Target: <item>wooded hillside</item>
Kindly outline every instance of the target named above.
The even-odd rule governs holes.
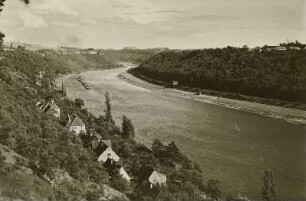
[[[131,120],[124,116],[122,130],[106,117],[111,116],[102,114],[97,118],[85,108],[85,103],[81,99],[69,100],[65,95],[64,90],[58,89],[54,84],[54,79],[60,74],[68,73],[72,70],[63,63],[46,56],[19,48],[13,51],[0,51],[0,97],[0,197],[5,199],[64,200],[98,200],[104,196],[104,186],[108,185],[125,193],[131,200],[151,200],[158,196],[160,200],[204,200],[205,196],[218,199],[222,196],[219,189],[220,181],[203,177],[200,167],[181,152],[174,142],[165,145],[158,140],[154,141],[151,149],[134,141],[134,130]],[[91,143],[94,136],[98,136],[102,139],[111,140],[112,148],[120,158],[120,163],[134,180],[129,184],[115,173],[107,171],[104,163],[96,161],[98,156],[92,148]],[[156,169],[167,176],[167,185],[154,187],[155,195],[147,192],[151,185],[146,181],[141,180],[139,176],[143,166]],[[38,99],[54,100],[61,110],[59,119],[52,115],[43,112],[35,105]],[[77,114],[86,126],[86,133],[77,135],[66,128],[68,115]],[[43,77],[38,78],[43,71]],[[120,198],[113,197],[106,200]],[[108,105],[112,100],[107,100]],[[36,82],[41,79],[41,83]],[[109,112],[111,107],[107,107]]]
[[[152,57],[144,61],[139,67],[133,70],[134,73],[138,73],[147,77],[167,83],[172,83],[173,80],[177,80],[181,85],[219,91],[238,93],[253,96],[306,103],[306,50],[267,51],[253,50],[246,48],[240,48],[229,47],[221,49],[210,49],[187,51],[173,51],[163,52]]]

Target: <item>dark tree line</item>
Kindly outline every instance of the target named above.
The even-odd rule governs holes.
[[[163,52],[152,57],[143,62],[139,67],[134,69],[132,72],[140,74],[155,80],[159,80],[165,83],[170,83],[174,80],[178,80],[180,85],[205,89],[237,93],[266,98],[270,98],[288,101],[293,101],[306,103],[306,50],[267,51],[251,50],[245,47],[241,48],[228,47],[221,49],[210,49],[187,51],[175,51]]]

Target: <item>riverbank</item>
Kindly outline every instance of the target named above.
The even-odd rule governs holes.
[[[193,100],[207,103],[225,107],[234,109],[253,113],[262,115],[274,118],[281,119],[285,120],[291,123],[306,125],[306,111],[298,109],[265,104],[256,102],[252,102],[247,100],[238,100],[226,98],[219,96],[208,95],[206,94],[196,95],[195,92],[192,92],[187,89],[182,89],[166,88],[165,86],[153,84],[148,82],[148,80],[141,79],[127,72],[123,72],[118,75],[119,78],[132,84],[145,88],[152,90],[159,91],[170,94],[174,96],[177,96]]]
[[[131,119],[135,128],[135,141],[150,146],[153,139],[159,139],[165,143],[174,141],[183,152],[199,164],[204,174],[204,182],[214,177],[221,181],[220,187],[225,194],[234,194],[238,193],[253,198],[258,198],[262,185],[262,173],[269,168],[274,171],[276,177],[278,192],[278,197],[283,197],[297,198],[306,196],[304,188],[306,174],[304,163],[304,153],[305,125],[294,124],[281,120],[225,107],[214,104],[207,104],[202,101],[197,101],[174,94],[171,90],[145,82],[140,83],[136,80],[133,84],[131,78],[129,82],[123,78],[119,79],[118,75],[125,72],[128,68],[120,68],[111,70],[95,70],[82,73],[86,81],[91,86],[91,90],[84,89],[77,80],[75,75],[68,75],[62,79],[67,89],[67,96],[72,99],[81,98],[85,103],[89,111],[97,116],[104,113],[105,107],[103,103],[105,91],[109,92],[112,102],[112,114],[117,125],[121,125],[123,114]],[[211,102],[215,102],[213,98]]]

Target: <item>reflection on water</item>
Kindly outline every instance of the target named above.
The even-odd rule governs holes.
[[[239,192],[250,197],[260,197],[263,171],[267,169],[274,171],[276,183],[278,190],[278,196],[285,197],[306,197],[306,187],[305,127],[288,123],[283,121],[241,111],[234,110],[178,97],[166,93],[162,91],[153,91],[132,85],[121,80],[116,77],[123,69],[103,71],[91,71],[84,73],[85,78],[91,87],[90,91],[83,89],[73,76],[65,77],[69,96],[73,98],[78,97],[84,99],[88,108],[95,114],[102,114],[104,110],[104,93],[108,90],[111,96],[113,114],[116,120],[117,125],[121,125],[121,116],[125,115],[131,118],[136,129],[136,136],[138,140],[149,145],[154,138],[158,138],[165,142],[174,141],[186,154],[199,163],[204,172],[205,179],[216,178],[221,179],[223,191],[235,194]]]

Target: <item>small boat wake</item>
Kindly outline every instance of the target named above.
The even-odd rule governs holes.
[[[235,130],[238,132],[242,131],[241,130],[238,126],[236,122],[235,125]]]

